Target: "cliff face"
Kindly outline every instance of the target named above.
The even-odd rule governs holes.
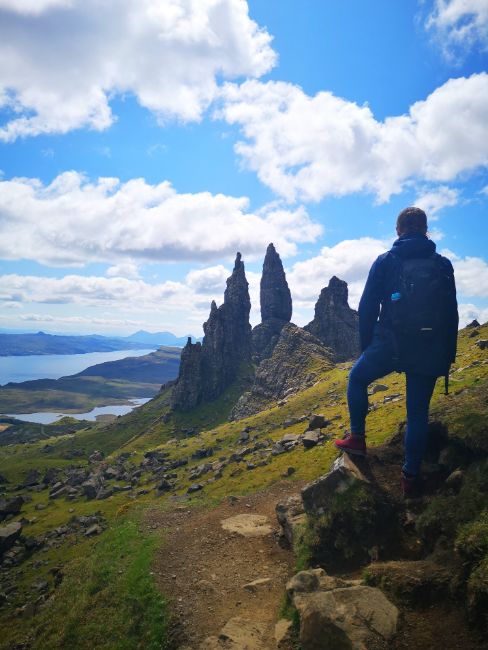
[[[190,338],[182,352],[179,377],[172,396],[172,407],[178,410],[189,410],[204,400],[215,400],[235,378],[242,362],[249,361],[251,356],[251,327],[249,322],[250,300],[244,265],[238,252],[232,274],[228,279],[224,297],[224,303],[217,308],[216,302],[212,302],[209,318],[204,325],[204,338],[202,343],[192,344]]]
[[[292,299],[281,260],[273,244],[269,243],[263,265],[263,269],[260,286],[260,302],[262,322],[252,330],[252,356],[254,361],[258,363],[264,359],[270,357],[277,342],[283,326],[290,321],[292,313]]]
[[[316,336],[324,345],[333,351],[335,361],[340,362],[356,357],[360,352],[359,341],[358,318],[357,312],[348,306],[348,284],[333,275],[327,287],[323,288],[316,304],[314,318],[304,329]]]
[[[241,396],[232,413],[232,419],[239,419],[251,415],[269,407],[270,402],[275,401],[312,385],[317,377],[316,371],[331,368],[333,364],[330,350],[326,349],[316,337],[293,324],[289,323],[283,326],[278,340],[270,357],[262,361],[257,369],[252,389]]]

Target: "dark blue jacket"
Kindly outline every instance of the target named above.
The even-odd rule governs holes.
[[[454,362],[456,354],[458,325],[458,316],[454,272],[451,262],[445,257],[440,257],[445,269],[447,297],[443,331],[431,341],[402,342],[399,347],[394,335],[391,317],[391,293],[396,290],[395,283],[398,265],[395,256],[406,259],[431,257],[436,251],[436,245],[424,235],[411,234],[402,236],[395,241],[391,250],[379,256],[371,268],[359,306],[359,321],[361,348],[363,352],[370,344],[374,337],[381,339],[390,350],[395,348],[396,352],[398,370],[434,376],[441,376],[447,374],[450,364]]]

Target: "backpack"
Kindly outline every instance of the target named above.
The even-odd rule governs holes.
[[[400,347],[407,340],[409,344],[426,341],[445,336],[445,317],[447,312],[448,280],[442,258],[439,254],[435,253],[429,257],[421,258],[403,259],[393,254],[396,263],[391,285],[392,291],[389,297],[393,329]]]

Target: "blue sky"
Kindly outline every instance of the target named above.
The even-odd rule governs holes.
[[[417,204],[427,210],[433,241],[454,261],[462,321],[488,318],[488,266],[486,261],[488,181],[488,1],[433,0],[424,2],[287,0],[165,0],[0,0],[0,327],[71,332],[128,333],[140,328],[199,334],[212,298],[220,302],[236,250],[242,250],[250,284],[254,323],[258,320],[259,274],[267,242],[274,241],[283,258],[294,301],[294,321],[303,325],[311,318],[316,297],[334,273],[349,282],[351,304],[356,307],[370,263],[393,241],[395,216],[406,205]]]

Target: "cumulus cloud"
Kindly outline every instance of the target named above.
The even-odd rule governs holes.
[[[453,60],[463,56],[471,49],[478,47],[483,51],[488,50],[488,3],[484,0],[435,0],[434,9],[428,17],[426,23],[426,28],[432,32],[445,55],[448,59]]]
[[[119,277],[131,279],[137,279],[140,277],[139,273],[139,269],[138,265],[130,261],[112,266],[107,269],[106,274],[109,277]]]
[[[247,1],[243,0],[98,0],[0,0],[0,106],[9,110],[13,117],[0,128],[0,140],[8,142],[20,137],[49,133],[64,133],[82,126],[101,131],[114,121],[109,100],[116,94],[133,94],[141,105],[155,113],[159,120],[176,117],[184,121],[198,120],[216,94],[219,78],[258,77],[274,66],[276,56],[270,45],[272,37],[249,17]]]
[[[458,305],[459,317],[459,324],[460,328],[464,327],[475,319],[482,324],[486,323],[488,320],[488,308],[480,307],[470,303],[462,303]]]
[[[321,289],[327,285],[331,277],[335,275],[349,284],[349,301],[352,307],[357,307],[371,265],[377,256],[389,249],[391,242],[370,238],[361,238],[356,240],[345,240],[331,247],[323,247],[318,255],[303,261],[295,263],[287,273],[287,277],[294,299],[298,306],[308,308],[313,307],[320,293]]]
[[[117,263],[110,275],[121,268],[117,264],[145,260],[161,262],[186,260],[207,261],[233,257],[238,250],[249,258],[263,253],[268,242],[274,241],[284,257],[295,254],[298,242],[314,241],[321,233],[323,228],[311,220],[303,207],[288,211],[275,206],[255,214],[248,211],[248,199],[208,193],[180,194],[167,182],[152,185],[139,178],[123,183],[114,178],[100,178],[92,183],[77,172],[64,172],[47,185],[35,179],[20,178],[0,181],[0,257],[7,259],[31,259],[47,265],[82,265],[91,261]]]
[[[458,292],[466,296],[488,298],[488,265],[484,259],[477,257],[470,257],[460,258],[455,255],[451,254],[451,258],[454,267],[456,282]]]
[[[256,172],[261,181],[287,200],[319,201],[327,195],[339,196],[357,192],[372,192],[381,202],[402,190],[407,181],[448,182],[460,174],[488,164],[488,73],[479,73],[467,78],[451,79],[431,93],[425,100],[414,103],[406,115],[388,117],[383,122],[376,120],[370,108],[335,96],[330,92],[320,92],[311,98],[294,84],[272,81],[264,83],[252,79],[240,85],[226,84],[222,92],[222,105],[215,116],[240,127],[245,139],[237,143],[236,150],[248,167]]]
[[[428,217],[432,218],[436,218],[438,213],[445,207],[452,207],[458,204],[459,198],[459,191],[453,188],[449,188],[448,186],[440,186],[430,190],[421,191],[415,200],[415,205],[425,211]]]

